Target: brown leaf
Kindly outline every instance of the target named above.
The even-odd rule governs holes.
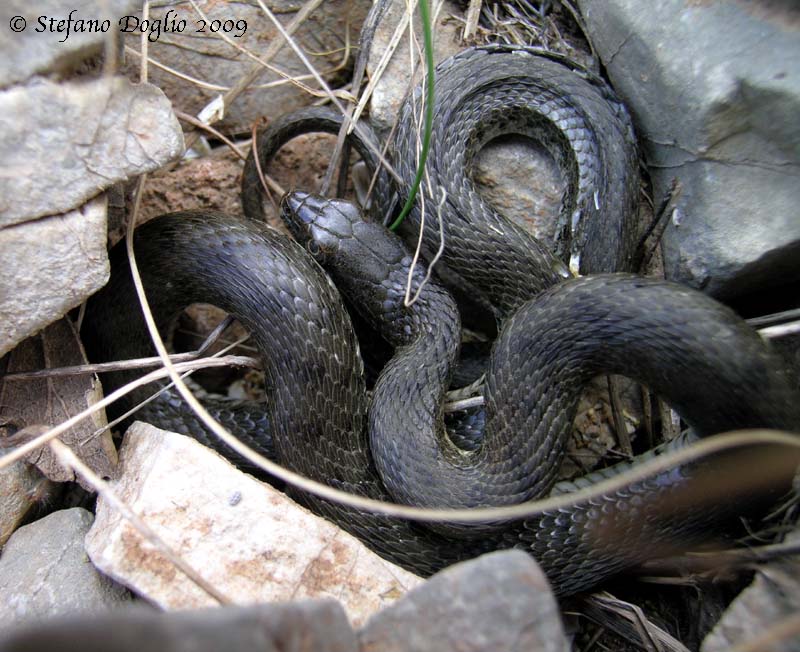
[[[49,428],[59,424],[97,402],[102,396],[102,387],[96,375],[78,375],[30,379],[0,379],[0,445],[19,444],[20,431],[29,428],[26,432],[40,434],[43,429],[34,426]],[[64,318],[24,341],[9,354],[7,373],[87,364],[87,360],[74,326],[69,319]],[[111,476],[117,463],[116,451],[108,431],[98,436],[92,436],[97,429],[107,424],[105,412],[101,410],[71,428],[59,438],[101,477]],[[27,461],[35,465],[50,479],[59,482],[75,480],[72,472],[63,468],[46,446],[31,454]]]

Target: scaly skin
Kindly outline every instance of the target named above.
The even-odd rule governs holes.
[[[792,429],[797,427],[796,403],[777,359],[736,315],[702,294],[672,284],[629,276],[605,275],[563,282],[565,266],[530,238],[482,206],[464,172],[476,150],[495,133],[506,93],[519,93],[517,61],[533,61],[532,54],[473,50],[441,65],[438,119],[444,132],[434,138],[445,167],[431,172],[435,185],[453,181],[465,191],[448,187],[446,263],[508,318],[495,347],[487,387],[486,433],[481,447],[467,454],[457,450],[442,437],[440,400],[457,347],[457,314],[447,293],[430,283],[411,310],[401,305],[410,258],[397,241],[345,204],[301,194],[290,195],[282,203],[298,234],[313,237],[312,251],[399,347],[368,412],[357,348],[338,294],[304,250],[264,228],[208,211],[166,216],[137,229],[136,253],[161,326],[189,302],[210,301],[231,312],[249,328],[263,355],[270,397],[261,415],[244,416],[245,430],[268,415],[275,454],[280,463],[330,485],[375,498],[388,499],[387,487],[399,500],[424,505],[500,505],[532,498],[549,490],[582,385],[597,373],[621,373],[640,380],[665,397],[702,434],[755,426]],[[715,525],[787,490],[798,458],[780,454],[770,472],[776,484],[734,500],[735,483],[725,484],[724,498],[704,503],[706,470],[718,477],[727,459],[673,469],[609,495],[519,523],[452,530],[452,539],[417,526],[336,506],[307,495],[296,497],[360,537],[382,555],[423,575],[491,549],[515,546],[529,551],[541,564],[559,595],[583,590],[639,560],[683,549],[713,534]],[[606,176],[585,153],[604,148],[603,139],[622,134],[623,144],[600,156],[604,163],[636,160],[628,121],[608,90],[592,77],[578,75],[588,86],[560,81],[557,61],[533,65],[562,86],[578,85],[577,113],[544,82],[524,81],[525,98],[506,113],[502,128],[538,127],[572,184],[565,202],[565,257],[581,251],[581,265],[600,271],[626,266],[631,250],[627,227],[636,176]],[[119,308],[136,304],[122,252],[113,253],[111,285],[91,301],[87,312],[87,342],[94,342],[95,359],[120,359],[150,352],[142,322]],[[608,130],[588,127],[588,107],[610,101],[606,113],[624,117]],[[446,79],[457,70],[482,81],[495,72],[506,81],[475,91]],[[609,231],[611,251],[586,249],[588,232]],[[612,222],[600,227],[589,226],[596,203]],[[456,105],[467,111],[460,123],[448,126],[448,113]],[[434,224],[426,228],[427,247],[433,249],[439,236]],[[531,92],[536,106],[548,116],[545,121],[528,113]],[[419,216],[412,212],[407,227],[414,228]],[[176,428],[164,412],[161,425]],[[399,142],[413,142],[402,130]]]

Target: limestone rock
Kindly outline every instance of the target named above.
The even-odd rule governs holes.
[[[120,453],[121,473],[113,488],[132,509],[213,586],[239,605],[294,599],[333,597],[342,603],[354,625],[363,622],[368,616],[420,583],[421,579],[379,558],[353,537],[327,521],[294,504],[287,496],[234,468],[228,461],[191,439],[137,422],[126,433]],[[98,500],[97,519],[87,538],[88,554],[100,569],[163,608],[192,608],[216,603],[152,548],[102,498]]]
[[[800,11],[793,3],[711,3],[668,0],[654,4],[645,11],[637,0],[612,0],[608,2],[578,1],[590,36],[614,86],[632,112],[653,181],[655,202],[659,202],[676,178],[682,189],[663,239],[667,278],[691,284],[725,300],[800,281],[800,267],[795,263],[800,246],[800,225],[796,208],[800,202],[800,124],[796,118],[800,104],[800,69],[795,63],[800,55]]]
[[[149,46],[149,56],[158,62],[218,88],[201,88],[195,83],[181,79],[151,64],[150,81],[162,88],[173,103],[187,113],[198,114],[207,105],[261,65],[227,43],[207,25],[203,32],[200,17],[188,3],[151,3],[151,19],[177,23],[186,20],[184,32],[164,32]],[[345,38],[349,28],[352,46],[370,5],[369,0],[325,0],[296,31],[294,37],[309,59],[330,83],[345,74],[340,65],[346,48]],[[262,117],[272,117],[308,104],[308,94],[283,80],[276,74],[262,68],[260,72],[225,110],[223,118],[214,125],[226,133],[249,133],[253,123]],[[219,21],[231,28],[224,36],[258,56],[277,39],[283,39],[255,2],[197,2],[210,21]],[[270,63],[292,76],[306,77],[309,72],[287,44]],[[287,0],[268,0],[267,5],[285,27],[303,4]],[[138,76],[139,57],[128,49],[128,72]],[[139,51],[139,33],[125,34],[125,43],[133,50]],[[304,83],[317,87],[313,79],[303,78]]]
[[[523,650],[531,652],[565,652],[570,649],[565,637],[557,603],[544,575],[532,558],[522,551],[510,550],[486,554],[473,560],[455,565],[435,575],[422,586],[414,590],[370,619],[359,633],[361,652],[420,652],[436,649],[466,652],[493,652],[497,650]]]
[[[65,213],[0,229],[0,315],[0,356],[12,349],[17,343],[51,323],[82,302],[108,281],[109,269],[106,248],[106,201],[104,196],[99,196],[78,209]]]
[[[212,652],[220,651],[233,652],[358,652],[357,639],[341,606],[333,600],[326,600],[246,607],[230,607],[167,613],[144,610],[140,607],[100,617],[61,619],[34,627],[22,628],[0,635],[0,652],[19,652],[23,650],[58,650],[62,652],[86,652],[92,650],[113,650],[117,652],[138,652],[142,650]]]
[[[101,53],[110,31],[117,28],[118,18],[140,6],[140,0],[49,0],[46,4],[30,2],[26,0],[9,0],[0,4],[0,48],[3,64],[0,68],[0,87],[22,81],[36,74],[54,72],[59,73],[68,72],[88,57]],[[72,23],[68,34],[66,22],[71,13],[74,21],[109,20],[108,32],[80,30]],[[22,16],[26,23],[24,31],[16,32],[9,29],[11,18]]]
[[[155,169],[183,153],[182,134],[169,102],[159,89],[149,84],[133,84],[122,77],[105,77],[89,81],[56,83],[42,79],[0,92],[0,228],[41,216],[62,213],[80,205],[117,181]]]
[[[118,606],[130,599],[127,591],[99,574],[86,557],[83,539],[93,520],[92,514],[84,509],[74,508],[55,512],[44,518],[17,530],[5,545],[0,561],[0,628],[61,614],[96,613]]]

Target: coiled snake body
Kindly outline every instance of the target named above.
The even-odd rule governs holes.
[[[507,128],[542,131],[573,184],[565,201],[562,256],[574,264],[601,272],[624,265],[631,251],[626,228],[635,176],[596,177],[597,162],[636,160],[631,147],[612,144],[609,152],[594,136],[576,149],[570,132],[584,134],[586,107],[614,97],[592,77],[582,89],[577,119],[549,81],[563,65],[546,58],[542,74],[529,52],[474,50],[439,68],[437,119],[447,126],[453,102],[477,114],[466,139],[456,131],[436,137],[442,156],[462,173],[433,171],[434,187],[457,179],[465,193],[448,188],[443,220],[447,239],[446,265],[507,318],[493,352],[486,388],[486,435],[475,453],[462,452],[443,437],[441,400],[458,347],[458,314],[448,293],[431,281],[411,308],[402,303],[411,258],[398,239],[376,224],[364,221],[352,205],[295,192],[283,199],[282,208],[295,233],[309,241],[305,249],[261,225],[206,211],[168,215],[136,229],[135,251],[154,313],[163,327],[187,304],[205,300],[228,310],[248,328],[262,353],[269,394],[264,411],[269,417],[275,456],[282,464],[331,485],[364,496],[432,506],[503,505],[533,498],[550,488],[583,383],[601,372],[632,376],[663,395],[700,434],[750,427],[796,428],[796,408],[779,363],[752,330],[728,310],[702,294],[672,284],[625,275],[602,275],[563,282],[565,264],[483,206],[463,172],[465,162],[495,131],[485,130],[503,109],[494,107],[487,124],[485,106],[504,106],[505,90],[526,86],[528,94],[504,113]],[[712,524],[747,507],[727,500],[700,501],[693,483],[699,465],[677,467],[609,494],[522,522],[434,532],[414,524],[341,507],[306,494],[296,497],[368,542],[380,554],[424,575],[494,548],[519,546],[535,555],[560,595],[579,591],[644,558],[689,545],[708,534]],[[122,251],[112,251],[112,281],[89,303],[86,337],[96,359],[134,357],[149,347],[142,322],[119,308],[135,302]],[[399,349],[375,388],[372,405],[368,408],[356,342],[338,293],[308,252],[322,262]],[[586,249],[587,214],[614,205],[610,254]],[[502,71],[478,93],[468,93],[457,69],[465,61],[475,80]],[[776,491],[786,490],[798,460],[782,456]],[[426,247],[434,250],[439,228],[434,217],[425,226]],[[425,270],[417,266],[411,288],[420,286]],[[252,188],[252,164],[245,172],[244,189]],[[754,502],[775,494],[767,490],[752,497]],[[419,225],[419,214],[412,214],[408,229]],[[623,110],[612,102],[605,113]],[[613,131],[630,130],[625,121]],[[468,263],[470,249],[480,258]]]

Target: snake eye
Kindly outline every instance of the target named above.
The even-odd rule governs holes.
[[[321,252],[321,249],[318,243],[315,240],[311,239],[307,241],[306,248],[310,254],[315,257],[319,256]]]

